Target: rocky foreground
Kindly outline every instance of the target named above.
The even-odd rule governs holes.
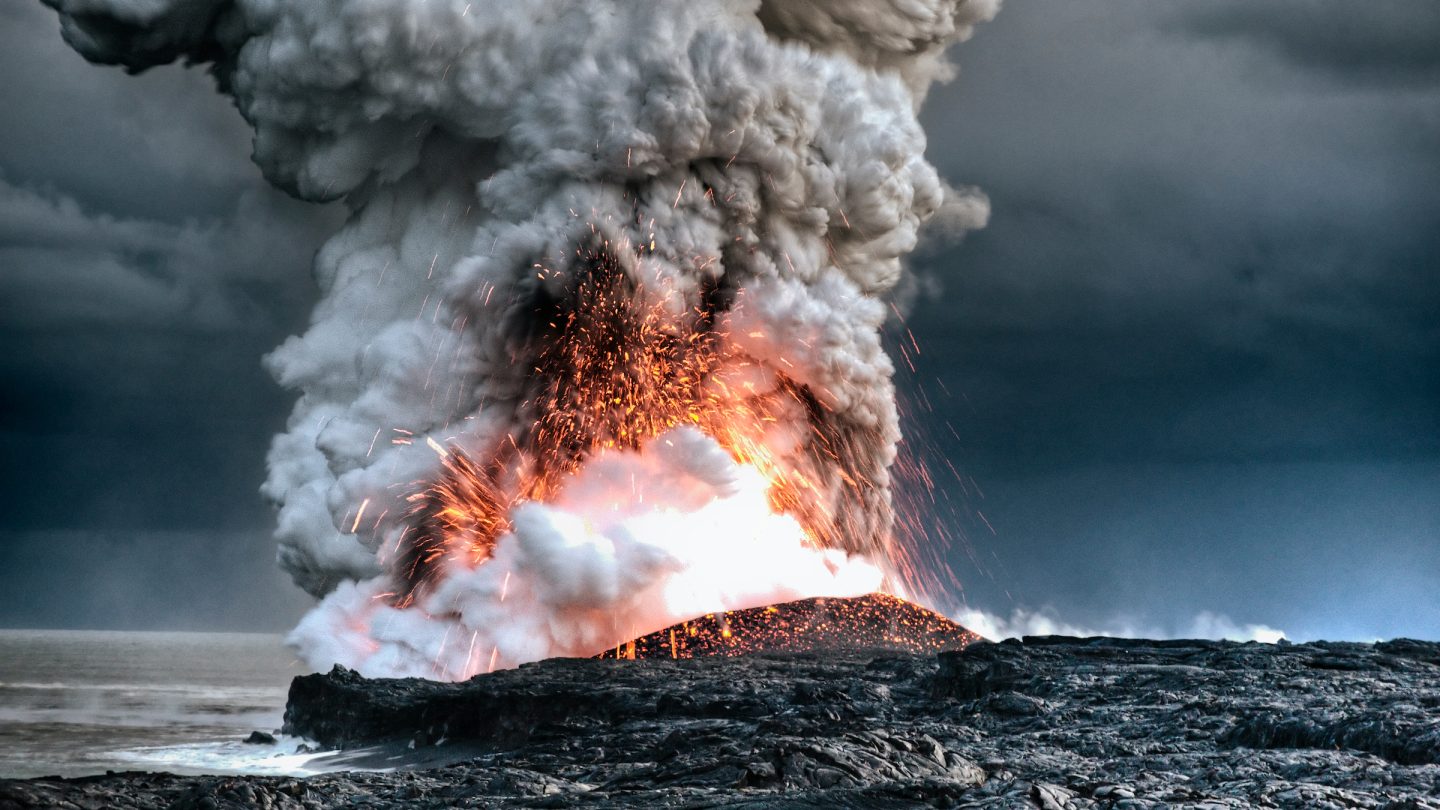
[[[776,653],[683,660],[552,660],[450,686],[412,680],[369,681],[345,670],[300,678],[292,686],[287,728],[333,747],[367,746],[377,763],[429,763],[416,771],[331,773],[303,779],[122,774],[86,779],[0,782],[0,807],[310,808],[347,807],[704,807],[1229,808],[1440,808],[1440,645],[1433,643],[1267,645],[1188,641],[1161,642],[1047,637],[932,654],[885,652]]]

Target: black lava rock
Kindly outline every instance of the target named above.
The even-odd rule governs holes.
[[[345,670],[299,678],[292,687],[286,729],[357,756],[373,750],[393,772],[331,772],[305,779],[127,774],[69,780],[0,781],[0,808],[37,806],[176,808],[483,807],[805,807],[1124,808],[1440,808],[1440,645],[1426,642],[1270,645],[1191,641],[1035,638],[932,655],[834,651],[670,660],[553,660],[450,685],[414,680],[367,680]]]

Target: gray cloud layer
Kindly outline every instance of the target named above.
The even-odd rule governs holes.
[[[0,616],[3,625],[284,627],[301,606],[274,572],[269,515],[258,494],[265,445],[289,404],[259,366],[259,356],[302,325],[314,295],[309,258],[339,213],[300,204],[268,188],[250,162],[243,124],[201,71],[170,69],[133,77],[87,65],[61,42],[54,14],[35,3],[0,7],[0,102],[8,124],[0,130],[0,435],[0,484],[7,500],[0,523],[0,589],[13,597]]]
[[[962,81],[933,97],[926,121],[941,169],[984,187],[994,202],[991,226],[933,269],[949,290],[912,319],[932,350],[920,376],[938,375],[956,395],[949,416],[960,439],[946,445],[987,492],[969,505],[985,514],[966,521],[978,564],[961,563],[970,601],[1003,614],[1012,606],[1051,606],[1068,622],[1095,626],[1179,626],[1201,611],[1228,607],[1237,621],[1271,624],[1298,635],[1440,634],[1432,596],[1440,582],[1440,508],[1430,496],[1440,472],[1440,196],[1440,87],[1428,61],[1395,56],[1435,31],[1430,4],[1248,3],[1153,4],[1122,0],[1102,3],[1012,3],[961,58]]]
[[[953,377],[989,407],[968,438],[997,456],[1112,459],[1414,457],[1440,453],[1436,400],[1440,351],[1433,314],[1440,303],[1434,268],[1440,251],[1440,152],[1420,146],[1440,142],[1437,86],[1362,87],[1286,62],[1258,75],[1252,63],[1271,52],[1251,39],[1178,33],[1174,14],[1123,3],[1013,6],[961,61],[965,79],[932,102],[928,127],[951,136],[931,146],[943,168],[984,186],[995,202],[991,228],[977,235],[942,273],[954,293],[922,315],[938,340],[954,345],[971,367]],[[1292,18],[1278,10],[1255,17],[1257,27]],[[1222,14],[1215,7],[1194,5],[1196,16]],[[1056,48],[1051,32],[1062,32],[1069,47]],[[1238,32],[1246,18],[1221,17]]]
[[[1301,68],[1325,71],[1330,79],[1346,82],[1373,82],[1420,86],[1440,79],[1440,6],[1426,0],[1395,0],[1362,6],[1341,0],[1281,0],[1277,2],[1255,3],[1242,0],[1226,0],[1182,9],[1174,21],[1179,32],[1221,39],[1232,39],[1272,51]]]

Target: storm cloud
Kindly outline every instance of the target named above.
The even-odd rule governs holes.
[[[1332,0],[1280,0],[1261,4],[1232,0],[1181,9],[1174,21],[1177,33],[1240,41],[1259,50],[1270,50],[1302,69],[1325,71],[1331,81],[1387,83],[1421,87],[1440,78],[1440,7],[1425,0],[1399,0],[1363,6]]]

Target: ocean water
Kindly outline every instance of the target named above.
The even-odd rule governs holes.
[[[168,771],[178,773],[253,773],[304,774],[314,755],[295,753],[302,740],[281,737],[275,746],[242,743],[252,730],[274,731],[280,727],[290,678],[307,671],[284,647],[279,635],[0,630],[0,777],[76,776],[122,770]]]

